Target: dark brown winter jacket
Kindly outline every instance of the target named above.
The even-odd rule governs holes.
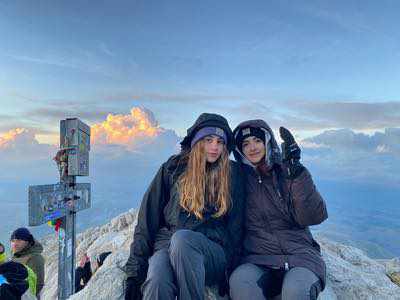
[[[235,155],[236,159],[241,162],[246,176],[246,191],[247,195],[245,213],[244,246],[242,262],[247,262],[274,268],[290,269],[296,267],[304,267],[315,273],[320,279],[324,288],[326,279],[326,267],[321,255],[319,245],[313,238],[308,226],[319,224],[328,218],[325,203],[315,186],[309,171],[305,168],[296,179],[288,179],[284,176],[283,167],[280,157],[280,151],[274,138],[272,130],[264,121],[257,120],[250,122],[242,123],[235,129],[234,134],[239,130],[249,126],[265,128],[271,135],[272,139],[268,145],[267,150],[268,156],[267,160],[272,167],[267,173],[262,174],[247,161],[237,147]]]

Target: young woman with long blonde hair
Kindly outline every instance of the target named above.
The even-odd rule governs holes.
[[[244,195],[238,165],[229,160],[229,155],[234,146],[233,134],[225,118],[219,115],[204,113],[198,118],[193,126],[187,130],[187,135],[181,143],[182,149],[180,154],[173,156],[162,165],[143,198],[140,209],[129,259],[126,265],[127,280],[125,299],[176,299],[204,299],[204,289],[206,285],[219,285],[221,295],[226,292],[227,276],[236,265],[239,254],[242,228],[243,200]]]

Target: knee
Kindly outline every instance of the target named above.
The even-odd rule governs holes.
[[[241,292],[239,291],[243,291],[243,287],[244,285],[243,283],[241,274],[239,274],[239,272],[234,271],[231,275],[229,279],[229,294],[232,299],[240,299],[239,293]]]
[[[258,276],[254,276],[254,271],[250,265],[245,264],[238,267],[231,275],[229,279],[229,286],[230,296],[234,299],[241,299],[246,298],[250,295],[259,293],[260,288],[257,283]],[[254,298],[258,299],[257,297]]]
[[[174,288],[173,283],[169,282],[165,277],[163,272],[159,272],[158,274],[155,274],[151,276],[148,276],[143,284],[142,289],[143,295],[147,295],[156,293],[161,295],[165,295],[173,292]]]
[[[291,299],[317,300],[319,293],[319,289],[317,285],[318,284],[314,284],[310,286],[308,285],[286,285],[282,290],[282,300]]]
[[[295,299],[303,299],[301,300],[309,299],[308,295],[307,290],[304,286],[296,285],[287,285],[282,288],[282,300]]]
[[[233,288],[240,287],[243,283],[243,271],[237,268],[231,275],[229,279],[229,285],[231,289]]]
[[[237,286],[243,285],[246,284],[256,284],[260,276],[261,278],[262,272],[256,266],[248,263],[245,263],[236,268],[231,275],[229,281],[230,285]]]
[[[155,276],[147,277],[143,285],[143,288],[147,287],[148,288],[152,289],[157,288],[161,288],[168,285],[167,281],[161,276],[161,271],[160,274]]]
[[[196,233],[190,230],[188,230],[182,229],[184,230],[179,230],[174,233],[171,238],[170,245],[170,256],[173,256],[179,253],[180,254],[187,254],[189,253],[191,248],[193,248],[193,244],[194,236]]]
[[[314,273],[305,268],[298,267],[293,269],[286,274],[283,282],[282,291],[282,300],[289,299],[294,299],[317,300],[318,296],[321,289],[321,283]]]

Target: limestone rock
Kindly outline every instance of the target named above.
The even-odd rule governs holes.
[[[318,300],[387,299],[400,299],[400,287],[393,283],[387,274],[397,272],[400,265],[398,260],[379,262],[368,257],[359,249],[333,242],[324,238],[320,238],[322,253],[327,265],[327,285],[324,291],[319,296]],[[69,298],[73,300],[93,299],[116,300],[123,299],[125,274],[122,269],[129,255],[129,249],[133,236],[133,230],[136,223],[137,214],[135,210],[131,210],[113,219],[108,223],[102,226],[89,229],[77,236],[77,262],[82,254],[86,252],[93,262],[98,254],[105,251],[112,251],[111,255],[107,257],[102,267],[96,271],[86,287],[78,293]],[[43,242],[45,249],[44,254],[46,258],[46,282],[41,299],[57,299],[57,271],[58,249],[57,238],[53,236],[46,238]],[[216,288],[207,288],[205,294],[207,300],[227,300],[227,297],[221,299],[218,295]]]
[[[400,299],[400,288],[393,284],[386,275],[385,268],[382,264],[368,257],[360,250],[351,246],[347,246],[327,240],[319,239],[322,249],[322,253],[327,266],[327,277],[338,299],[389,299]]]
[[[381,262],[385,267],[386,273],[387,275],[391,280],[393,282],[399,286],[400,286],[400,258],[393,258],[395,259],[387,260],[381,260]]]

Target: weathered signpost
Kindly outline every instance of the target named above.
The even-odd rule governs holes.
[[[75,275],[75,254],[76,232],[76,213],[91,207],[91,188],[90,183],[76,183],[76,176],[89,176],[90,127],[85,124],[76,118],[61,120],[60,125],[60,149],[54,159],[57,163],[60,174],[60,182],[52,185],[29,186],[29,226],[37,226],[50,221],[61,221],[60,227],[58,231],[59,249],[58,276],[58,299],[62,300],[66,299],[74,293]]]

